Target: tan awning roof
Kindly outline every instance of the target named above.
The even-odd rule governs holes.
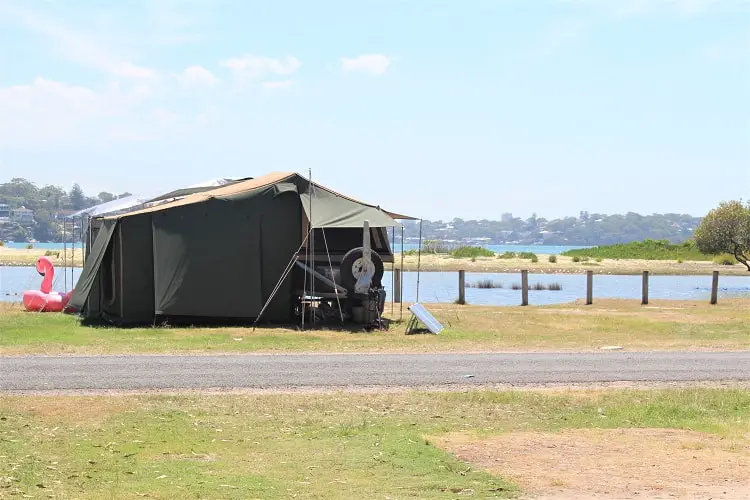
[[[124,214],[109,216],[104,219],[117,219],[147,213],[157,212],[173,208],[202,202],[212,198],[237,195],[286,181],[300,174],[292,172],[275,172],[267,175],[206,191],[189,195],[181,199],[156,205]],[[317,183],[312,184],[317,188],[325,190],[338,196],[359,204],[371,207],[376,206],[343,195]],[[381,209],[386,214],[394,220],[416,220],[416,218],[391,212]]]
[[[296,174],[292,173],[272,173],[264,176],[202,192],[190,195],[178,200],[149,207],[139,210],[120,215],[115,215],[107,218],[112,218],[117,219],[130,216],[160,211],[181,206],[202,202],[214,197],[229,196],[239,194],[260,188],[270,186],[288,179]]]

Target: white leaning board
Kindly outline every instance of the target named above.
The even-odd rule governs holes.
[[[430,312],[420,304],[417,303],[412,305],[408,308],[414,315],[421,322],[426,326],[431,333],[435,334],[439,334],[444,328],[442,324],[438,322]]]

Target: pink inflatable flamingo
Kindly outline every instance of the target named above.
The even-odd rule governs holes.
[[[67,304],[73,292],[72,290],[64,295],[51,291],[54,275],[54,266],[49,258],[42,256],[36,261],[36,270],[43,278],[40,290],[28,290],[23,293],[23,303],[26,311],[45,312],[59,312],[63,310]]]

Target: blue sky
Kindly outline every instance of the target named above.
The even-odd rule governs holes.
[[[589,212],[677,212],[701,215],[724,199],[750,198],[750,0],[318,0],[235,1],[227,0],[0,0],[0,180],[19,176],[68,188],[77,180],[87,192],[148,192],[192,184],[216,177],[259,176],[271,171],[312,171],[315,180],[356,197],[423,218],[499,218],[502,212],[553,217]]]

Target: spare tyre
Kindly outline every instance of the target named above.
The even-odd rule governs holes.
[[[342,260],[340,270],[340,279],[341,283],[349,292],[353,292],[357,281],[365,269],[364,266],[363,254],[364,250],[361,246],[348,251]],[[382,259],[376,252],[371,250],[370,252],[373,269],[373,277],[371,283],[377,287],[381,286],[382,279],[384,272],[384,267]]]

